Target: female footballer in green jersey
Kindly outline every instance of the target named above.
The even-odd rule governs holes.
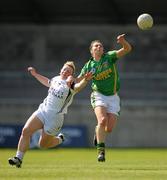
[[[82,69],[80,74],[77,79],[78,82],[83,78],[85,73],[90,72],[93,74],[92,85],[91,103],[95,113],[97,120],[97,125],[95,131],[95,137],[94,142],[97,148],[98,152],[98,161],[103,162],[105,161],[105,141],[107,133],[111,133],[113,129],[116,124],[120,109],[120,99],[118,95],[119,87],[120,89],[118,70],[117,72],[116,63],[117,59],[121,58],[131,51],[131,46],[128,41],[124,39],[125,34],[117,36],[117,41],[122,47],[121,49],[117,50],[110,51],[104,54],[103,44],[99,40],[95,40],[91,42],[90,49],[91,56],[92,56]]]

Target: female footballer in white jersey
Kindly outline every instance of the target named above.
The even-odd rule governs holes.
[[[39,74],[33,67],[29,67],[28,70],[31,74],[33,76],[41,83],[49,88],[47,97],[44,99],[43,103],[40,104],[38,109],[33,113],[27,121],[22,130],[22,133],[19,140],[17,149],[16,156],[8,159],[9,164],[17,167],[21,167],[22,161],[25,153],[28,149],[30,144],[30,139],[34,132],[42,128],[42,132],[39,141],[39,146],[42,148],[49,148],[54,147],[60,144],[64,141],[64,135],[58,133],[63,125],[64,118],[64,114],[66,114],[68,106],[72,103],[73,98],[74,94],[78,92],[86,86],[88,80],[92,79],[92,73],[87,73],[84,78],[80,83],[71,84],[75,68],[73,61],[67,61],[62,68],[60,72],[60,75],[55,77],[50,80],[46,77]]]

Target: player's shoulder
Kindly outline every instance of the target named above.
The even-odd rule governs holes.
[[[85,66],[89,65],[93,60],[93,57],[89,58],[87,62],[86,61]]]
[[[105,57],[106,57],[111,60],[114,61],[116,61],[118,59],[117,52],[116,50],[111,50],[113,51],[109,51],[107,52]]]
[[[51,78],[53,79],[51,80],[60,80],[60,76],[55,76]]]
[[[50,83],[52,83],[56,82],[61,81],[61,80],[60,76],[55,76],[50,79]]]
[[[116,55],[117,51],[115,50],[111,50],[105,53],[105,55],[107,55],[111,56],[112,55]]]
[[[88,69],[92,63],[92,58],[90,58],[84,65],[82,69],[83,70]]]

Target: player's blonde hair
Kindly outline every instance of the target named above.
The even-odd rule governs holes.
[[[70,66],[73,70],[73,75],[75,72],[75,66],[74,61],[68,61],[63,65],[66,65]]]

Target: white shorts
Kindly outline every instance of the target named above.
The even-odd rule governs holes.
[[[57,135],[58,131],[59,132],[63,125],[64,119],[64,114],[59,114],[61,113],[55,114],[51,113],[53,112],[44,111],[39,108],[38,110],[33,113],[41,120],[44,125],[44,129],[45,133],[46,133],[53,136]]]
[[[98,92],[94,91],[93,93],[92,91],[91,98],[91,104],[93,108],[98,107],[96,106],[101,106],[106,107],[107,113],[112,113],[118,116],[119,116],[120,112],[120,99],[118,95],[117,94],[109,96],[106,96]]]

